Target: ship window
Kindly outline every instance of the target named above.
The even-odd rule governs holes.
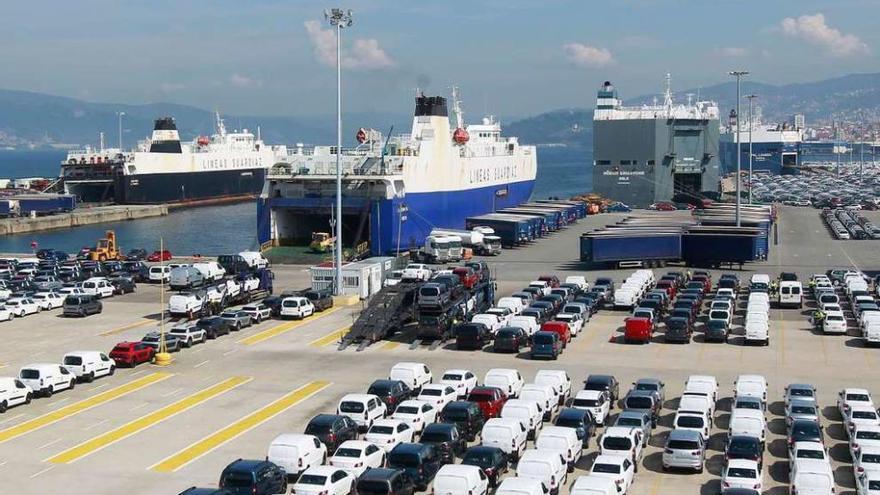
[[[596,163],[596,165],[611,165],[611,164],[610,160],[597,160]]]
[[[631,160],[622,160],[618,163],[620,163],[620,165],[631,165],[636,164],[638,163]]]
[[[648,160],[647,163],[647,165],[652,166],[656,165],[655,164],[655,160]]]

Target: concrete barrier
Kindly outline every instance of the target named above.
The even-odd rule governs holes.
[[[127,220],[164,216],[168,214],[168,207],[164,205],[114,205],[78,209],[73,212],[32,218],[14,218],[0,219],[0,235],[16,234],[58,229],[62,229],[94,224]]]

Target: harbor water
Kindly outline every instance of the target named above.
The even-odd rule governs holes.
[[[125,250],[140,248],[150,251],[158,249],[161,236],[166,247],[176,255],[186,256],[194,254],[213,255],[257,248],[256,223],[256,202],[250,201],[243,203],[178,209],[163,217],[92,225],[63,230],[0,237],[0,253],[18,253],[31,251],[31,243],[35,241],[40,248],[49,247],[75,253],[82,247],[93,246],[106,230],[115,230],[121,246]],[[537,177],[532,197],[538,199],[553,197],[565,198],[591,190],[592,157],[590,149],[552,148],[539,148]],[[60,162],[67,155],[62,151],[0,151],[0,177],[8,178],[25,177],[57,177]]]

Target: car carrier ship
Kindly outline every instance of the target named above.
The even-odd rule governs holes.
[[[313,232],[331,231],[331,216],[342,217],[343,247],[368,245],[373,255],[388,254],[419,247],[434,228],[463,229],[466,218],[518,205],[528,200],[532,192],[537,167],[535,146],[522,146],[515,137],[503,137],[499,122],[489,116],[477,124],[464,125],[457,91],[453,89],[455,127],[451,126],[445,97],[417,95],[411,133],[387,138],[377,131],[361,128],[357,136],[359,145],[353,149],[343,149],[341,155],[343,183],[341,216],[332,211],[335,204],[336,146],[292,149],[288,162],[272,166],[258,205],[258,236],[262,246],[303,245],[308,243]]]
[[[255,197],[262,191],[267,169],[288,152],[285,146],[267,146],[259,137],[247,130],[228,132],[220,115],[216,113],[216,132],[211,136],[199,136],[189,143],[182,142],[174,119],[169,116],[157,119],[150,139],[140,142],[135,150],[92,148],[71,151],[61,165],[61,178],[66,193],[75,195],[81,202],[114,202],[120,204],[146,204],[183,203],[241,197]]]

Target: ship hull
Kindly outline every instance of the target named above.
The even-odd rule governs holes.
[[[64,186],[66,194],[71,194],[77,197],[77,201],[81,203],[102,203],[115,201],[115,187],[113,181],[105,181],[101,182],[65,182]]]
[[[122,204],[143,204],[184,203],[226,198],[254,196],[258,195],[265,181],[266,169],[261,168],[239,169],[195,172],[183,173],[166,173],[123,175],[117,176],[115,186],[116,202]]]
[[[466,217],[481,215],[529,201],[534,185],[534,179],[508,184],[454,191],[407,193],[401,198],[373,200],[343,197],[343,246],[354,246],[368,241],[372,255],[389,254],[420,246],[431,230],[437,228],[464,229]],[[261,243],[298,244],[306,242],[313,231],[329,231],[328,221],[333,207],[333,196],[299,198],[279,197],[259,198],[258,203],[258,236]]]

